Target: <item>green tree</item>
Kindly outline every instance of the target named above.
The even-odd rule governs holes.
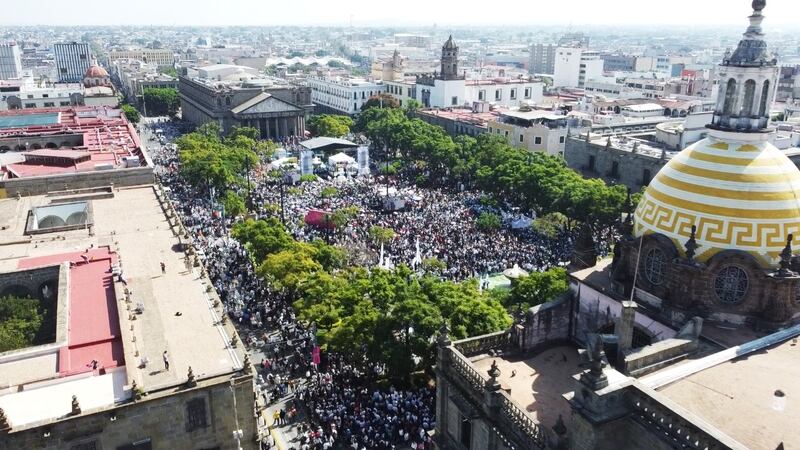
[[[544,272],[534,272],[518,279],[512,284],[511,293],[508,299],[509,303],[506,306],[510,308],[519,308],[522,310],[526,310],[531,307],[550,301],[567,291],[568,285],[566,270],[562,268],[553,268]]]
[[[284,289],[292,296],[299,286],[310,274],[322,270],[322,265],[313,259],[313,250],[309,249],[310,244],[298,245],[291,249],[282,251],[268,255],[262,264],[258,267],[257,272],[259,275],[269,280],[279,289]]]
[[[232,236],[243,244],[258,265],[263,260],[269,255],[293,248],[294,240],[277,218],[269,218],[267,219],[257,220],[249,219],[235,224],[232,230]]]
[[[41,328],[44,322],[44,316],[39,309],[39,301],[34,299],[8,296],[0,299],[0,352],[14,350],[31,346],[35,344],[42,343],[37,338],[42,332]]]
[[[353,120],[349,117],[340,115],[323,115],[312,116],[307,123],[308,128],[311,133],[318,136],[339,137],[347,135],[354,124]]]
[[[500,229],[501,225],[501,220],[499,216],[493,213],[483,212],[478,217],[476,220],[476,224],[477,228],[483,231],[495,231]]]
[[[532,228],[539,233],[549,238],[556,238],[561,232],[565,231],[568,223],[568,218],[559,212],[552,212],[537,218],[533,221]]]
[[[422,108],[422,103],[415,99],[409,99],[403,107],[407,115],[412,116],[417,111]]]
[[[163,67],[158,71],[161,73],[172,77],[177,78],[179,75],[176,69],[175,68],[170,66],[171,67]]]
[[[122,104],[121,108],[129,122],[136,124],[140,122],[141,116],[137,109],[131,105],[127,104]]]
[[[395,232],[390,228],[378,226],[372,226],[368,231],[370,239],[377,245],[387,245],[393,240],[395,236]]]
[[[222,201],[225,213],[227,215],[230,217],[235,217],[245,212],[246,208],[245,200],[238,194],[231,190],[226,191]]]
[[[364,111],[371,108],[400,108],[400,102],[388,93],[380,93],[380,94],[372,96],[365,102],[361,105],[361,110]]]
[[[145,88],[143,92],[143,98],[148,114],[152,116],[175,116],[180,107],[180,100],[177,89],[173,88]]]

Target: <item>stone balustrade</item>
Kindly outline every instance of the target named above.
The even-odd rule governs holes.
[[[453,346],[463,355],[468,356],[472,356],[484,353],[490,350],[500,350],[504,349],[510,345],[510,329],[497,332],[453,342]]]

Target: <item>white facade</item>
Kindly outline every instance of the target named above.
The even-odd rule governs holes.
[[[37,86],[32,79],[27,78],[0,85],[4,88],[0,95],[0,110],[74,106],[84,104],[84,86],[80,83],[58,84],[47,86]]]
[[[471,104],[476,101],[485,101],[497,105],[507,107],[517,107],[523,104],[537,104],[542,102],[543,98],[544,83],[537,81],[468,81],[466,85],[464,98],[466,104]]]
[[[556,51],[556,55],[554,69],[554,87],[583,87],[587,81],[600,78],[602,77],[604,62],[600,57],[599,53],[580,48],[566,47],[559,47]]]
[[[567,134],[567,117],[540,111],[530,111],[526,112],[516,111],[501,112],[499,120],[488,122],[488,133],[505,137],[510,145],[534,152],[542,152],[556,156],[562,156],[565,149]]]
[[[362,105],[371,97],[386,92],[386,85],[380,82],[375,82],[357,78],[325,77],[309,77],[307,82],[312,91],[312,102],[323,110],[331,110],[338,113],[352,115],[360,113]]]
[[[135,59],[149,64],[153,64],[160,67],[173,66],[175,61],[175,56],[171,49],[134,49],[132,50],[124,50],[110,51],[108,54],[109,63],[115,61],[122,59]]]
[[[22,77],[22,71],[21,54],[19,46],[16,43],[0,44],[0,80],[16,79]]]
[[[91,64],[91,51],[88,43],[83,43],[74,42],[70,43],[59,43],[53,44],[53,50],[55,58],[58,81],[65,83],[73,83],[82,82],[85,74]]]

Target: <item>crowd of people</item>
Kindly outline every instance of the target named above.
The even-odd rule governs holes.
[[[154,136],[148,142],[157,177],[173,203],[222,301],[227,315],[238,324],[246,344],[264,354],[258,365],[258,393],[268,405],[288,401],[287,406],[277,409],[276,426],[289,424],[298,414],[297,408],[304,410],[308,418],[299,427],[300,435],[293,448],[299,450],[346,448],[356,450],[401,448],[419,450],[431,448],[430,432],[435,428],[433,402],[434,390],[428,387],[411,391],[381,391],[370,387],[365,376],[335,354],[325,354],[318,365],[312,364],[313,332],[297,321],[289,300],[258,278],[245,248],[229,235],[233,220],[218,215],[207,192],[199,192],[180,176],[180,163],[175,147]],[[262,448],[270,448],[275,442],[266,434],[262,441]],[[168,135],[173,131],[169,124],[161,123],[157,125]]]
[[[380,245],[371,239],[369,230],[376,226],[391,229],[396,236],[385,247],[384,261],[389,260],[395,265],[402,263],[411,266],[414,260],[436,258],[447,266],[442,275],[448,279],[459,280],[496,273],[517,265],[529,271],[542,271],[552,267],[566,265],[571,255],[574,238],[571,233],[561,233],[555,238],[545,237],[536,233],[530,228],[509,232],[511,219],[516,216],[511,212],[496,208],[491,208],[498,216],[508,217],[503,231],[480,231],[476,225],[477,209],[480,202],[480,194],[475,192],[450,192],[440,189],[420,189],[397,180],[390,196],[400,198],[407,204],[401,211],[385,211],[383,201],[385,195],[384,186],[368,179],[354,179],[345,181],[317,181],[303,183],[284,189],[283,206],[286,226],[297,239],[309,240],[323,236],[335,244],[351,248],[371,250],[373,264],[379,263]],[[310,209],[332,212],[354,206],[358,211],[343,229],[332,233],[304,224],[303,219]],[[266,208],[281,204],[280,181],[261,183],[251,194],[262,215],[270,214]],[[323,189],[336,188],[336,195],[322,196]]]

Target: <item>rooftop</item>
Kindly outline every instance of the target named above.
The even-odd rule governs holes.
[[[12,272],[22,269],[59,264],[69,269],[67,301],[69,325],[66,342],[56,341],[47,351],[31,354],[0,355],[0,404],[13,428],[27,428],[64,417],[70,410],[71,395],[77,395],[84,411],[107,409],[129,398],[133,381],[150,395],[159,395],[185,383],[189,365],[199,380],[230,374],[242,367],[242,356],[228,346],[233,331],[219,324],[220,316],[206,290],[207,279],[199,277],[197,269],[186,270],[184,258],[152,186],[82,193],[92,205],[92,226],[31,236],[24,235],[29,210],[66,200],[54,194],[0,200],[0,246],[4,255],[0,262],[0,272]],[[170,357],[170,371],[164,371],[161,356],[165,350]],[[91,360],[99,361],[98,371],[91,370]],[[166,274],[161,274],[160,261],[166,264]],[[133,212],[137,220],[129,220]]]
[[[139,139],[135,129],[118,109],[99,106],[14,110],[0,112],[0,151],[8,153],[0,161],[0,180],[5,177],[18,178],[98,170],[99,166],[107,170],[132,166],[122,158],[137,160],[140,166],[146,164]],[[17,157],[12,156],[17,150],[33,157],[22,161]],[[73,159],[74,164],[61,164],[66,159]]]
[[[784,448],[797,448],[800,444],[800,437],[795,428],[800,418],[800,403],[794,400],[800,397],[800,385],[796,382],[800,375],[800,347],[794,338],[757,352],[725,362],[681,379],[660,389],[661,393],[688,410],[704,419],[733,438],[752,449],[774,450],[783,442]]]
[[[450,120],[472,123],[485,126],[492,121],[496,121],[499,117],[500,111],[496,110],[484,112],[475,112],[470,108],[448,108],[446,109],[435,109],[418,111],[417,114],[423,114],[431,116],[437,116],[446,118]]]
[[[550,428],[555,424],[560,414],[568,422],[570,415],[570,405],[563,399],[562,395],[574,390],[574,382],[573,375],[580,373],[582,369],[579,365],[579,356],[575,346],[554,346],[532,356],[507,356],[497,357],[482,355],[472,359],[475,369],[484,374],[488,371],[493,361],[497,361],[501,374],[498,379],[503,390],[511,389],[511,396],[515,403],[526,410],[536,421]]]

